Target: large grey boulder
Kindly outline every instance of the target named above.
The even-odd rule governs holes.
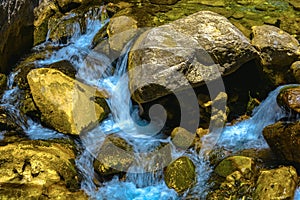
[[[233,25],[224,17],[218,14],[208,11],[201,11],[185,18],[180,19],[170,23],[144,32],[135,42],[129,55],[128,65],[130,81],[130,89],[133,94],[133,99],[138,102],[142,103],[151,101],[168,94],[172,91],[182,89],[190,84],[194,87],[204,84],[204,82],[215,80],[221,76],[225,76],[237,70],[240,66],[249,61],[257,58],[257,52],[251,45],[248,39]]]
[[[46,68],[32,69],[28,74],[27,77],[33,99],[41,114],[41,119],[43,123],[63,133],[78,134],[87,129],[94,127],[100,121],[106,117],[108,113],[108,108],[104,98],[108,96],[104,93],[67,76],[61,72],[55,69]]]

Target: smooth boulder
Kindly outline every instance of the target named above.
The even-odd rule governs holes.
[[[300,83],[300,61],[298,61],[294,62],[291,66],[290,69],[292,72],[293,76],[297,83]]]
[[[248,39],[233,25],[224,17],[213,12],[207,11],[201,11],[194,14],[159,27],[151,29],[141,34],[134,44],[129,54],[128,64],[130,83],[130,89],[133,94],[132,96],[134,100],[140,103],[149,102],[166,95],[174,91],[183,89],[191,84],[194,87],[205,84],[204,82],[215,80],[236,71],[239,67],[249,61],[257,58],[257,53],[254,47],[252,47]]]
[[[105,118],[108,113],[108,107],[104,99],[107,97],[106,93],[102,91],[102,92],[90,86],[84,84],[67,76],[61,72],[55,69],[44,68],[32,69],[28,74],[27,77],[33,99],[37,107],[41,113],[41,118],[42,122],[60,132],[65,133],[78,135],[83,131],[91,128],[98,124],[101,120]]]

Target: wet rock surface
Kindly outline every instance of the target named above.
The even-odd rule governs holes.
[[[176,192],[181,193],[182,193],[189,188],[190,188],[194,185],[196,180],[196,176],[195,167],[192,161],[187,157],[180,157],[168,165],[164,172],[164,179],[166,183],[169,188],[173,188]]]
[[[299,58],[300,53],[299,42],[292,36],[280,29],[274,26],[266,25],[261,26],[255,26],[252,28],[253,34],[252,44],[257,48],[260,53],[260,61],[263,67],[262,71],[266,78],[270,80],[273,85],[277,86],[283,83],[287,83],[292,81],[291,74],[289,71],[290,65]],[[281,62],[284,60],[286,62]]]
[[[107,28],[107,32],[109,37],[109,41],[110,49],[119,52],[121,52],[127,43],[133,38],[137,31],[137,21],[134,19],[130,17],[124,16],[117,16],[119,17],[111,18]]]
[[[298,61],[294,62],[291,66],[290,69],[292,72],[295,80],[299,85],[300,81],[300,61]]]
[[[262,170],[258,178],[256,188],[254,192],[253,198],[256,199],[260,200],[267,199],[293,199],[297,183],[297,179],[298,177],[295,168],[291,167],[279,167],[281,168],[270,170]]]
[[[123,173],[127,171],[130,166],[134,161],[133,149],[132,145],[128,144],[125,140],[120,137],[116,135],[113,134],[106,137],[102,144],[98,155],[94,161],[94,168],[96,172],[102,176],[107,177],[120,173]]]
[[[130,88],[133,93],[133,99],[140,103],[148,102],[168,94],[172,91],[183,89],[187,85],[198,86],[206,82],[218,79],[221,76],[225,76],[235,71],[242,65],[251,60],[256,59],[257,55],[256,51],[250,44],[249,40],[224,17],[215,13],[207,11],[202,11],[160,27],[149,30],[141,35],[134,44],[130,53],[128,63],[130,82]],[[152,83],[153,87],[142,87],[146,83]],[[156,84],[164,87],[155,87]],[[169,77],[162,79],[161,76]],[[181,72],[185,76],[180,76]]]
[[[297,165],[297,167],[300,166],[300,157],[298,153],[299,151],[300,138],[299,133],[300,123],[299,121],[297,122],[278,122],[274,124],[267,126],[263,131],[263,133],[264,137],[272,150],[283,162],[283,165],[285,162],[292,163],[293,163]]]
[[[87,199],[87,197],[82,190],[80,192],[80,178],[74,163],[75,157],[76,156],[74,143],[67,140],[55,141],[44,141],[36,140],[34,141],[25,141],[8,144],[4,146],[0,146],[0,153],[1,167],[0,172],[1,176],[0,180],[1,186],[0,190],[1,198],[14,199],[19,199],[40,198],[47,197],[51,199],[54,198],[61,198],[70,199],[74,198],[83,199]]]
[[[276,168],[277,164],[272,164],[267,167],[274,166],[270,169],[262,168],[259,159],[254,162],[255,157],[239,156],[230,156],[221,161],[215,169],[210,181],[214,184],[211,189],[212,191],[208,194],[207,199],[215,200],[220,199],[275,199],[279,198],[286,199],[293,199],[298,177],[295,168],[291,166],[281,166]],[[248,155],[254,155],[248,151]]]
[[[277,101],[278,105],[282,107],[285,111],[292,114],[295,113],[300,113],[300,87],[298,86],[294,86],[296,87],[283,87],[277,97]]]
[[[93,43],[94,47],[108,37],[107,48],[103,51],[109,58],[111,51],[122,51],[125,43],[120,44],[118,40],[112,41],[114,36],[127,30],[131,26],[134,30],[138,27],[166,25],[156,28],[157,33],[149,31],[154,38],[163,36],[162,40],[156,38],[163,50],[151,49],[153,59],[160,62],[165,59],[164,65],[168,65],[185,74],[190,84],[196,87],[203,79],[212,80],[211,71],[205,71],[203,67],[210,67],[211,61],[203,58],[203,52],[208,50],[213,61],[218,64],[217,69],[227,77],[232,76],[226,81],[230,83],[228,91],[210,99],[209,94],[196,91],[201,114],[205,109],[206,123],[211,119],[220,127],[224,126],[227,119],[228,110],[224,109],[211,110],[214,102],[224,101],[228,98],[231,104],[230,111],[237,113],[234,109],[240,104],[248,102],[246,115],[263,99],[255,101],[256,97],[263,97],[262,90],[251,90],[259,85],[265,86],[255,78],[259,73],[250,73],[246,69],[242,77],[240,68],[258,67],[258,65],[248,61],[256,58],[257,53],[246,38],[250,38],[251,27],[255,26],[256,39],[260,38],[258,42],[252,41],[260,53],[263,66],[260,70],[272,81],[272,86],[288,82],[298,81],[298,69],[297,62],[290,66],[292,62],[299,60],[298,51],[294,47],[299,45],[294,38],[299,39],[299,26],[300,18],[297,1],[264,1],[260,0],[248,1],[241,0],[237,1],[175,0],[158,1],[154,0],[122,2],[116,0],[108,2],[73,0],[62,0],[52,1],[44,0],[35,11],[34,32],[34,44],[40,44],[45,41],[48,31],[51,40],[55,41],[57,46],[49,46],[49,51],[28,57],[20,63],[15,71],[20,71],[16,76],[14,85],[19,87],[18,98],[22,99],[18,108],[22,112],[22,116],[14,116],[7,107],[0,108],[0,152],[3,148],[0,160],[1,169],[0,192],[3,198],[14,199],[36,198],[87,199],[86,195],[80,190],[80,180],[74,161],[76,155],[73,142],[43,141],[39,140],[29,141],[21,121],[26,122],[27,115],[39,122],[42,113],[31,93],[26,75],[36,68],[35,61],[43,59],[56,50],[71,42],[70,38],[76,33],[85,34],[88,19],[99,19],[104,20],[113,15],[112,23],[102,28]],[[275,168],[280,164],[291,164],[298,168],[299,160],[295,152],[298,152],[298,139],[299,121],[295,122],[279,122],[265,128],[264,134],[276,158],[270,153],[270,149],[235,153],[231,156],[231,151],[224,148],[216,149],[209,156],[211,166],[216,166],[211,182],[213,186],[210,190],[207,199],[270,199],[279,198],[292,199],[295,190],[297,175],[293,167]],[[132,146],[119,136],[111,135],[105,139],[93,164],[96,172],[95,178],[100,182],[109,180],[117,174],[122,182],[127,178],[125,172],[134,161]],[[164,149],[162,144],[145,158],[153,162],[147,166],[159,174],[162,167],[168,165],[164,172],[165,181],[169,188],[173,188],[180,195],[194,187],[196,176],[196,167],[188,157],[181,157],[170,164],[171,148]],[[167,115],[178,121],[178,115],[169,111],[175,108],[174,97],[166,96],[170,91],[156,85],[150,85],[153,90],[146,88],[144,94],[135,98],[148,103],[159,102],[169,106]],[[177,129],[171,135],[177,150],[181,150],[191,142],[190,150],[201,151],[202,143],[201,138],[211,130],[199,128],[196,133],[196,138],[192,141],[188,131]],[[287,89],[278,99],[278,103],[288,112],[298,112],[298,91]],[[74,80],[76,72],[69,61],[60,61],[51,65],[38,66],[60,71]],[[83,64],[91,65],[88,71],[94,71],[94,78],[100,78],[105,72],[92,64],[94,56],[90,53]],[[206,21],[205,17],[188,22],[186,17],[201,10],[210,10],[223,16],[204,11],[212,21]],[[161,84],[169,73],[154,71]],[[174,88],[185,84],[182,82],[177,83],[177,78],[171,77],[170,85]],[[102,95],[100,98],[90,99],[93,105],[105,102]],[[52,90],[57,90],[57,86],[61,83],[60,79],[53,78]],[[18,27],[10,32],[28,34],[27,30],[19,30]],[[6,80],[1,78],[0,88],[6,89]],[[96,62],[100,66],[106,62],[104,56]],[[51,94],[45,98],[57,102],[56,96]],[[185,51],[169,51],[179,46],[184,47]],[[245,79],[245,74],[249,77],[243,82],[231,81],[238,78]],[[129,35],[123,34],[121,40],[128,41]],[[49,107],[47,112],[54,109],[47,102],[43,107]],[[52,121],[42,116],[42,121],[46,124]],[[272,24],[259,31],[257,26]],[[150,77],[137,76],[142,82]],[[107,185],[99,183],[99,191]],[[247,50],[236,48],[237,43]],[[122,157],[125,149],[129,156]],[[70,62],[78,62],[77,58],[72,58]],[[190,50],[193,46],[201,46],[194,50]],[[219,26],[231,29],[224,31]],[[232,31],[238,34],[231,38]],[[242,116],[237,121],[249,118]],[[60,113],[54,117],[62,119]],[[137,191],[144,189],[140,184]],[[156,155],[161,149],[163,155]],[[196,109],[188,113],[192,116]],[[244,83],[250,80],[249,87]],[[140,59],[147,58],[138,54]],[[190,105],[184,105],[186,111]],[[71,100],[67,95],[65,101]],[[298,119],[294,114],[292,120]],[[14,4],[15,9],[20,4]],[[182,37],[177,37],[179,31]],[[166,130],[166,136],[171,132]],[[243,95],[250,98],[245,100]],[[105,11],[100,15],[100,10]],[[195,60],[201,64],[195,64]],[[241,32],[237,31],[236,26]]]
[[[28,81],[33,99],[38,108],[41,113],[41,118],[42,122],[55,129],[61,132],[71,134],[78,134],[96,125],[99,121],[103,120],[108,113],[108,108],[104,99],[106,96],[105,92],[101,92],[92,87],[79,82],[65,75],[61,72],[55,69],[43,68],[31,70],[27,76]],[[100,104],[97,103],[97,97],[100,101]]]

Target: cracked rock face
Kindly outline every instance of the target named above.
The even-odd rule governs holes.
[[[9,199],[13,199],[17,198],[21,199],[36,198],[40,198],[47,195],[49,198],[60,197],[70,198],[75,197],[81,199],[86,199],[84,193],[78,189],[80,189],[80,182],[74,161],[75,159],[74,144],[67,140],[55,141],[42,141],[37,140],[33,141],[25,141],[10,144],[0,147],[0,189],[1,197],[5,197]]]

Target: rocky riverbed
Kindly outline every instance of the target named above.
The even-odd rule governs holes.
[[[299,137],[300,91],[300,44],[300,7],[297,1],[270,0],[266,1],[256,0],[216,1],[196,0],[152,0],[138,1],[52,0],[30,1],[13,0],[0,2],[0,34],[3,38],[0,43],[0,90],[1,94],[0,109],[0,199],[202,199],[299,199],[300,141]]]

